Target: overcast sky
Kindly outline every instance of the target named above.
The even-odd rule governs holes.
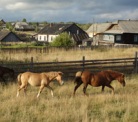
[[[84,23],[101,22],[112,21],[128,19],[138,19],[138,0],[0,0],[0,19],[4,19],[6,21],[22,21],[23,17],[24,19],[25,17],[28,22],[32,21],[39,22],[43,21],[52,22],[75,22]]]

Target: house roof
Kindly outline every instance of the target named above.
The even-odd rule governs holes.
[[[0,40],[3,40],[10,32],[11,31],[0,31]]]
[[[72,25],[73,24],[56,24],[50,23],[52,24],[49,24],[43,28],[43,29],[39,31],[39,34],[54,34],[54,35],[58,34],[62,32],[66,29]]]
[[[104,32],[107,33],[113,33],[117,34],[128,33],[138,33],[138,20],[118,20],[116,23],[115,21],[113,25],[118,25],[119,29],[110,29]]]
[[[0,19],[0,23],[5,24],[6,22],[2,19]]]
[[[93,33],[93,32],[97,33],[101,33],[107,30],[111,25],[111,23],[97,23],[93,24],[90,26],[86,32],[89,33]]]
[[[105,31],[104,33],[115,34],[122,34],[123,32],[123,30],[107,30],[109,31]]]
[[[118,21],[118,25],[122,28],[124,33],[138,33],[138,20],[123,20],[121,21],[122,20]]]
[[[20,40],[21,40],[16,34],[12,32],[7,30],[2,30],[4,31],[0,31],[0,41],[4,40],[6,37],[12,33],[13,34]]]

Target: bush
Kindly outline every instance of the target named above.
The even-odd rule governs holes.
[[[63,33],[61,34],[54,39],[52,43],[51,41],[51,46],[55,46],[62,47],[64,46],[65,47],[73,46],[74,44],[74,43],[69,34],[65,33]]]

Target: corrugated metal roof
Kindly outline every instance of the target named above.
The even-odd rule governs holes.
[[[96,24],[92,24],[88,29],[86,32],[89,33],[96,32],[97,33],[101,33],[107,30],[111,25],[111,23],[94,23]]]

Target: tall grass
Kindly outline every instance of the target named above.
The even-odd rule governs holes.
[[[71,50],[67,51],[58,49],[52,52],[46,53],[37,53],[36,55],[36,52],[26,53],[22,53],[17,51],[17,53],[1,53],[0,51],[0,60],[11,61],[22,61],[26,62],[30,61],[30,60],[32,56],[35,62],[40,62],[57,61],[67,61],[82,60],[82,57],[85,56],[86,60],[106,59],[111,58],[129,58],[127,57],[133,58],[135,56],[135,52],[138,51],[138,49],[136,48],[98,48],[100,49],[96,49],[90,50],[91,49],[79,50]]]
[[[23,96],[23,90],[18,98],[16,98],[17,83],[10,83],[6,86],[0,85],[0,99],[1,97],[0,104],[0,121],[3,122],[35,122],[39,121],[44,122],[102,122],[137,122],[138,120],[137,116],[138,116],[138,89],[138,75],[126,76],[126,87],[123,88],[119,82],[113,81],[112,85],[115,89],[115,95],[112,95],[110,89],[106,87],[104,93],[101,93],[101,87],[94,87],[88,86],[87,91],[89,95],[88,97],[84,96],[82,90],[82,86],[78,88],[76,92],[76,96],[74,98],[72,95],[74,87],[74,83],[70,81],[66,82],[63,86],[59,86],[56,82],[50,84],[54,90],[54,97],[52,97],[49,90],[45,88],[42,92],[39,99],[36,98],[37,93],[39,88],[35,87],[29,86],[27,92],[27,97]]]

